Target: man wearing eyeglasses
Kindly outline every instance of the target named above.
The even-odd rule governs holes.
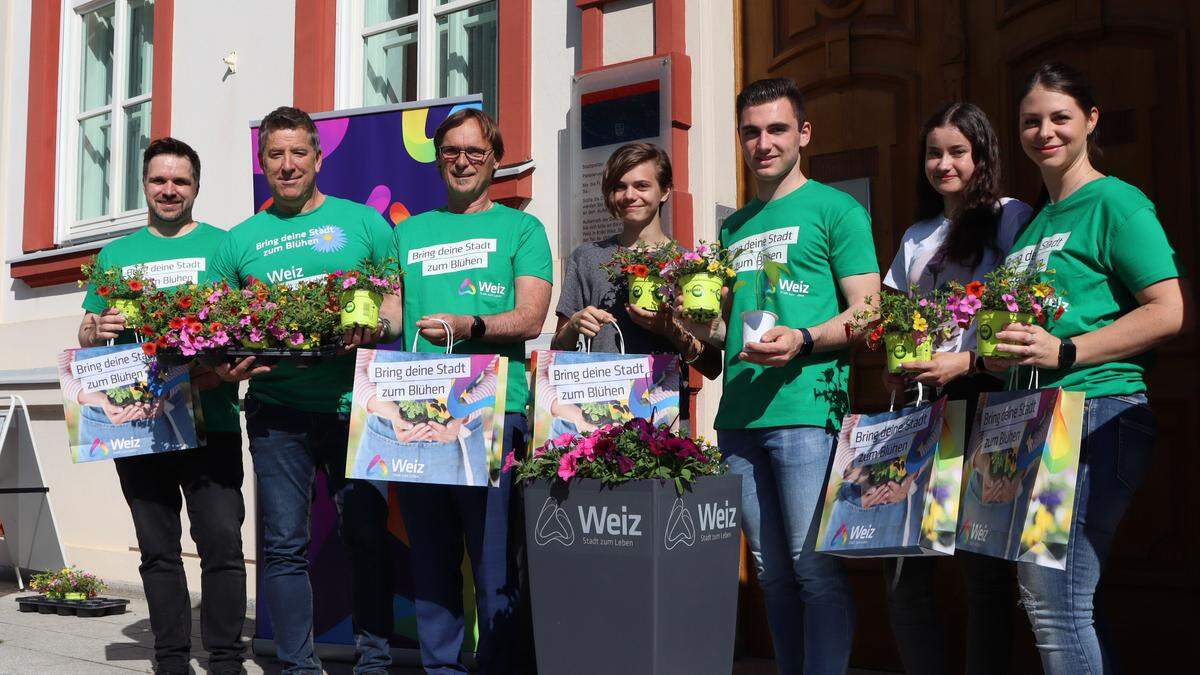
[[[417,338],[417,351],[442,352],[449,339],[455,353],[499,354],[509,358],[504,427],[504,454],[523,455],[529,432],[525,412],[529,392],[525,374],[525,341],[539,335],[548,310],[552,283],[552,258],[544,225],[532,215],[492,202],[487,192],[505,147],[496,123],[484,112],[469,107],[450,115],[434,132],[437,164],[448,191],[446,207],[411,217],[393,231],[394,254],[405,271],[404,338],[407,345]],[[411,560],[418,633],[424,669],[429,673],[466,672],[458,660],[464,634],[461,567],[464,538],[474,573],[480,632],[476,655],[483,673],[530,672],[530,665],[514,663],[514,646],[520,642],[517,617],[523,617],[517,560],[523,542],[522,519],[516,500],[511,498],[512,474],[502,472],[499,487],[487,488],[407,483],[399,484],[400,503],[414,555]]]

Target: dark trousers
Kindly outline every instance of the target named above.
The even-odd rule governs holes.
[[[312,496],[317,465],[325,469],[339,517],[339,532],[351,564],[352,612],[357,654],[356,672],[385,671],[390,663],[388,639],[392,631],[393,570],[387,527],[386,487],[381,483],[345,478],[349,414],[308,412],[246,398],[245,411],[256,480],[262,554],[260,565],[265,597],[259,599],[269,610],[277,653],[285,673],[322,673],[313,645],[313,604],[308,561]]]
[[[243,649],[241,635],[246,613],[246,574],[240,533],[245,514],[241,489],[243,478],[240,433],[208,433],[208,446],[196,449],[118,459],[114,461],[124,496],[129,505],[141,554],[139,570],[148,604],[158,672],[187,673],[191,646],[191,606],[181,554],[181,507],[185,501],[191,526],[190,533],[199,554],[201,566],[201,642],[209,654],[212,673],[240,672]]]
[[[486,488],[408,483],[398,483],[399,502],[411,544],[411,567],[418,635],[425,672],[433,674],[468,672],[459,659],[466,629],[462,600],[463,578],[461,571],[465,543],[474,579],[480,632],[476,655],[481,673],[533,673],[532,657],[528,649],[528,618],[521,562],[524,544],[523,514],[510,471],[501,475],[500,486]],[[522,457],[528,438],[528,424],[523,414],[507,413],[504,421],[504,455],[513,450]]]

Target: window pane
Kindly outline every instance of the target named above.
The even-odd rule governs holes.
[[[150,91],[152,79],[153,47],[153,28],[154,6],[153,0],[131,0],[129,7],[129,56],[127,98],[132,98]]]
[[[83,44],[80,112],[94,109],[110,103],[112,94],[113,68],[114,19],[115,4],[110,4],[82,15],[83,23]]]
[[[415,26],[390,31],[369,37],[365,40],[364,55],[364,71],[363,104],[367,106],[416,100],[417,83],[417,32]]]
[[[364,19],[364,26],[367,27],[412,15],[418,12],[418,0],[366,0]]]
[[[151,102],[147,101],[126,109],[124,190],[123,194],[123,210],[144,209],[145,203],[141,180],[142,174],[142,155],[149,143]]]
[[[110,139],[110,114],[106,113],[86,119],[80,123],[80,148],[76,219],[83,220],[106,215],[108,211]]]
[[[494,1],[438,17],[438,93],[443,97],[482,93],[486,111],[495,116],[497,85],[497,31],[496,2]]]

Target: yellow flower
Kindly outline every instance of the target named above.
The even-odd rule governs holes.
[[[1053,293],[1053,289],[1049,284],[1043,283],[1039,283],[1033,287],[1034,295],[1039,298],[1043,298],[1047,297]]]
[[[719,272],[721,267],[719,263],[715,261],[711,261],[708,266],[708,271],[714,273]]]
[[[726,271],[726,274],[730,277],[734,277],[736,274],[736,270],[732,267],[727,267],[725,271]]]
[[[919,312],[913,312],[913,329],[917,331],[926,331],[928,327],[927,321],[923,318]]]

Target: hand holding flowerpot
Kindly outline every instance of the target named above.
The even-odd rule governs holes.
[[[778,315],[768,310],[751,310],[743,312],[742,316],[743,328],[742,326],[743,350],[748,344],[761,342],[763,335],[777,324]]]
[[[978,340],[978,348],[979,354],[985,357],[1010,358],[1016,358],[1016,354],[995,349],[999,341],[997,335],[1008,325],[1012,323],[1030,323],[1034,317],[1028,313],[994,310],[980,310],[975,317]]]
[[[932,340],[926,335],[921,343],[917,344],[912,333],[904,333],[890,332],[883,335],[886,352],[888,372],[895,374],[904,372],[901,364],[922,361],[930,361],[932,357]]]
[[[683,314],[688,318],[699,323],[704,323],[712,320],[719,316],[721,311],[721,290],[724,284],[724,278],[715,274],[707,273],[693,273],[681,277],[682,308]]]
[[[340,298],[341,305],[340,324],[341,329],[348,329],[356,327],[364,327],[374,330],[379,326],[379,311],[382,300],[382,294],[377,291],[368,289],[353,289],[342,292]]]
[[[658,275],[648,275],[641,277],[631,274],[628,278],[629,294],[629,304],[653,312],[661,311],[662,305],[661,291],[668,283]]]

